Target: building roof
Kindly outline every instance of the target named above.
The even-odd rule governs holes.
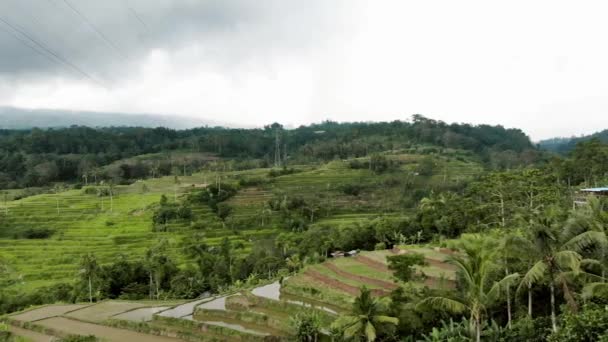
[[[600,187],[598,188],[590,188],[582,189],[579,191],[588,192],[608,192],[608,187]]]

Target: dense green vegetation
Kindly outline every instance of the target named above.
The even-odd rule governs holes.
[[[201,128],[179,131],[161,128],[100,128],[74,127],[62,129],[0,130],[0,188],[44,186],[56,181],[66,181],[87,183],[92,179],[111,179],[115,184],[151,176],[166,175],[180,171],[187,173],[200,167],[202,163],[201,158],[172,158],[170,151],[184,150],[213,153],[221,157],[257,159],[256,163],[251,164],[263,167],[287,160],[291,163],[312,162],[359,157],[389,150],[413,148],[417,145],[430,145],[426,152],[431,153],[438,148],[464,149],[480,155],[484,162],[497,167],[513,167],[537,158],[529,139],[522,131],[498,126],[455,124],[448,124],[416,115],[411,122],[398,121],[387,123],[340,123],[329,122],[287,130],[276,124],[260,129]],[[131,157],[162,152],[162,157],[125,159]],[[119,160],[125,160],[117,164],[111,164]]]
[[[184,131],[121,128],[93,130],[81,127],[52,131],[2,132],[3,158],[0,163],[9,187],[31,186],[6,190],[0,211],[0,312],[12,312],[33,305],[56,302],[97,302],[105,299],[140,300],[190,299],[205,293],[243,293],[227,302],[230,311],[197,310],[196,315],[247,323],[282,337],[292,335],[303,341],[317,341],[329,333],[335,340],[518,341],[582,341],[607,339],[606,278],[608,248],[606,199],[589,197],[587,204],[572,207],[576,188],[608,184],[608,146],[599,140],[582,141],[565,157],[548,156],[535,149],[520,131],[488,126],[450,125],[418,116],[410,123],[347,124],[325,123],[286,131],[276,124],[259,130],[233,130],[206,128]],[[331,325],[316,311],[297,313],[289,303],[256,300],[245,291],[256,284],[281,279],[283,294],[345,313]],[[40,164],[65,165],[65,173],[43,178]],[[330,259],[331,252],[367,250],[352,258]],[[237,309],[244,304],[258,307],[250,315]],[[35,165],[10,160],[41,162]]]

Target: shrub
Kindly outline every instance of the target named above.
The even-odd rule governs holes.
[[[282,169],[273,169],[269,171],[269,177],[276,177],[280,176],[293,174],[299,172],[299,171],[293,168],[288,168],[290,169],[284,168]]]
[[[21,239],[22,238],[29,239],[46,239],[50,237],[54,234],[54,230],[53,230],[49,228],[28,228],[20,234]]]
[[[416,170],[420,175],[425,176],[432,176],[435,169],[435,164],[434,160],[430,157],[425,157],[425,158],[421,160],[416,169]]]
[[[242,187],[253,186],[257,186],[262,185],[268,183],[268,180],[264,178],[260,177],[245,177],[240,179],[239,180],[239,185]]]
[[[88,186],[83,189],[85,190],[82,190],[82,193],[86,195],[97,195],[97,188],[90,186]]]
[[[361,193],[364,188],[362,185],[354,183],[348,183],[350,184],[345,184],[341,186],[341,190],[344,194],[353,196],[357,196]]]
[[[404,282],[407,282],[414,279],[415,275],[415,271],[414,266],[421,266],[426,264],[425,260],[424,255],[417,253],[410,253],[406,254],[391,256],[387,257],[388,264],[388,268],[394,272],[394,276],[398,279]]]
[[[608,340],[608,308],[595,305],[587,305],[580,311],[576,313],[568,312],[563,315],[562,319],[563,323],[561,328],[557,333],[553,333],[549,336],[548,341],[557,342],[600,341],[604,341]]]
[[[551,325],[549,317],[541,317],[534,319],[530,319],[526,317],[513,322],[511,329],[506,329],[504,335],[504,340],[508,341],[542,342],[547,340],[547,336],[551,333]]]
[[[387,249],[386,243],[382,242],[380,242],[376,244],[375,243],[374,250],[383,250]]]

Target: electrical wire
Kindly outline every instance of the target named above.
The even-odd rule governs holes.
[[[137,12],[129,3],[128,0],[124,0],[124,4],[133,15],[140,23],[144,28],[145,28],[146,32],[150,32],[149,27],[146,23]]]
[[[75,13],[106,43],[109,46],[120,56],[125,59],[127,59],[125,54],[123,54],[121,50],[99,29],[80,11],[67,0],[62,1]]]
[[[105,88],[105,86],[98,81],[90,75],[74,64],[60,55],[56,53],[49,48],[43,43],[39,41],[17,26],[12,24],[7,20],[1,17],[0,16],[0,21],[13,30],[14,32],[10,33],[19,41],[31,49],[41,54],[49,59],[67,66],[78,73]],[[22,36],[26,38],[29,42],[33,43],[34,46],[31,45],[22,40],[20,36],[16,35],[15,32],[19,33]],[[33,46],[37,47],[41,50],[39,50]],[[43,50],[46,54],[42,52]]]

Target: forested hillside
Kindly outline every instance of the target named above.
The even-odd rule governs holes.
[[[579,188],[608,185],[608,144],[596,139],[580,142],[567,156],[549,155],[535,149],[523,132],[498,126],[447,124],[417,116],[410,122],[374,123],[325,123],[288,130],[277,124],[260,129],[201,128],[182,131],[165,129],[76,127],[54,130],[2,131],[3,188],[0,204],[0,313],[17,312],[1,318],[15,335],[39,333],[45,338],[93,334],[98,337],[127,339],[176,338],[186,341],[284,341],[288,340],[381,341],[594,341],[608,338],[606,306],[607,198],[589,196],[580,202]]]
[[[566,154],[570,152],[575,148],[578,143],[594,139],[597,139],[605,143],[608,142],[608,130],[605,130],[586,136],[566,138],[556,138],[544,140],[539,142],[539,147],[545,150],[562,154]]]
[[[173,167],[195,167],[199,164],[189,165],[190,161],[184,160],[175,165],[170,158],[156,158],[155,163],[139,163],[135,161],[118,166],[119,170],[109,170],[103,167],[116,161],[144,154],[177,151],[186,151],[210,153],[218,157],[255,161],[260,168],[274,165],[277,158],[290,163],[307,163],[361,157],[388,150],[405,150],[428,144],[430,153],[439,148],[461,149],[469,151],[490,168],[508,168],[531,163],[538,159],[538,155],[526,135],[520,130],[486,125],[448,124],[415,115],[412,122],[397,121],[388,123],[342,123],[328,122],[287,130],[276,124],[260,129],[199,128],[179,131],[162,128],[99,128],[75,127],[60,129],[0,130],[0,187],[5,189],[22,187],[45,186],[55,182],[80,182],[85,178],[99,178],[110,179],[117,184],[155,174],[168,175]]]

